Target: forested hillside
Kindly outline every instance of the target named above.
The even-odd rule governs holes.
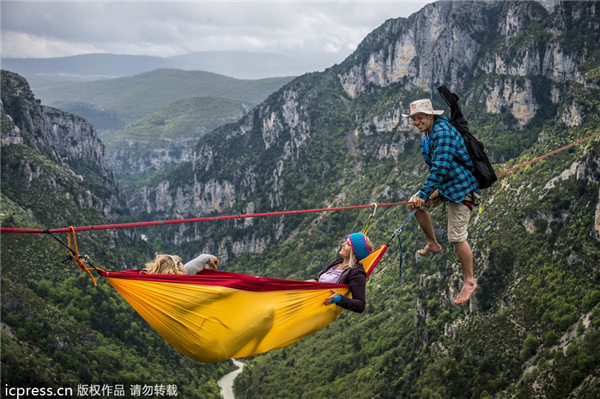
[[[600,30],[595,2],[514,2],[440,2],[428,5],[409,18],[390,19],[369,35],[346,61],[321,73],[306,74],[288,83],[233,124],[222,126],[202,137],[194,150],[194,158],[170,172],[147,176],[122,197],[122,220],[150,220],[406,201],[426,179],[427,171],[419,150],[420,137],[409,120],[400,116],[414,99],[431,97],[436,109],[448,109],[435,90],[442,83],[462,97],[460,103],[472,129],[485,144],[499,172],[600,131]],[[408,270],[408,283],[399,282],[399,252],[394,240],[367,285],[367,308],[363,314],[345,312],[327,328],[289,347],[248,359],[234,386],[238,398],[409,398],[596,398],[600,393],[600,270],[600,141],[596,138],[502,176],[494,187],[485,191],[483,213],[471,230],[471,243],[478,228],[474,273],[480,287],[466,306],[453,304],[463,281],[460,269],[445,252],[424,257],[415,254],[425,241],[414,220],[403,229],[404,263]],[[155,227],[133,229],[130,255],[139,263],[157,250],[181,255],[185,260],[203,251],[219,256],[222,269],[261,276],[294,279],[311,278],[334,258],[346,234],[361,230],[370,212],[365,209]],[[380,207],[369,235],[377,245],[384,244],[409,213],[407,207]],[[446,247],[441,210],[432,213],[440,242]],[[28,222],[27,207],[14,211],[20,225]],[[206,371],[207,381],[228,366],[226,362]],[[92,248],[112,236],[94,231]],[[11,311],[25,324],[27,311],[14,306]],[[100,263],[115,264],[110,249]],[[141,243],[133,239],[142,232],[149,241]],[[72,222],[68,217],[54,222],[63,225]],[[178,356],[163,346],[165,356]],[[197,385],[210,392],[210,382]],[[141,342],[135,351],[148,350]],[[165,345],[159,338],[152,345]]]

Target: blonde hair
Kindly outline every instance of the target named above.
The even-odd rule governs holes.
[[[348,264],[344,266],[344,269],[352,269],[359,265],[362,266],[362,264],[356,257],[353,250],[351,250],[351,255]],[[371,240],[365,235],[364,236],[368,249],[372,253],[374,246]]]
[[[155,253],[155,258],[154,262],[145,264],[145,268],[139,273],[150,274],[172,274],[179,275],[184,274],[177,265],[181,262],[181,258],[178,256],[167,255],[163,254]]]

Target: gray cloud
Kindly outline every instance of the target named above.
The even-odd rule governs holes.
[[[352,52],[365,36],[389,18],[406,17],[423,7],[429,1],[405,2],[255,2],[251,1],[233,2],[90,2],[21,2],[1,1],[2,57],[54,57],[99,52],[119,54],[170,56],[193,52],[222,50],[274,52],[290,55],[294,54],[327,57],[340,61]]]

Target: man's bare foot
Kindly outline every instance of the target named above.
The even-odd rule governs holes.
[[[460,304],[464,303],[469,300],[474,291],[478,288],[477,284],[474,280],[473,282],[465,282],[461,291],[459,295],[455,301],[456,304]]]
[[[418,254],[423,256],[426,255],[431,252],[437,253],[442,251],[442,247],[440,245],[436,243],[437,244],[428,244],[422,249],[417,251]]]

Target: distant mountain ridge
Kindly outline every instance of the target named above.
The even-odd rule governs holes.
[[[187,71],[175,69],[158,69],[132,76],[88,82],[56,82],[39,86],[32,83],[31,87],[37,98],[47,105],[53,105],[57,102],[79,102],[102,107],[112,111],[125,123],[129,123],[161,108],[177,100],[202,96],[212,96],[223,97],[256,103],[262,101],[270,94],[292,79],[291,77],[268,78],[255,80],[231,78],[223,75],[202,71]]]
[[[131,76],[157,69],[165,69],[198,70],[216,73],[239,79],[258,79],[274,77],[295,76],[324,69],[331,65],[325,61],[312,61],[308,59],[301,60],[275,53],[227,51],[205,51],[169,57],[134,55],[100,54],[88,54],[64,57],[50,58],[6,58],[2,59],[3,68],[16,72],[27,78],[33,86],[43,80],[56,81],[88,81],[120,77]]]

